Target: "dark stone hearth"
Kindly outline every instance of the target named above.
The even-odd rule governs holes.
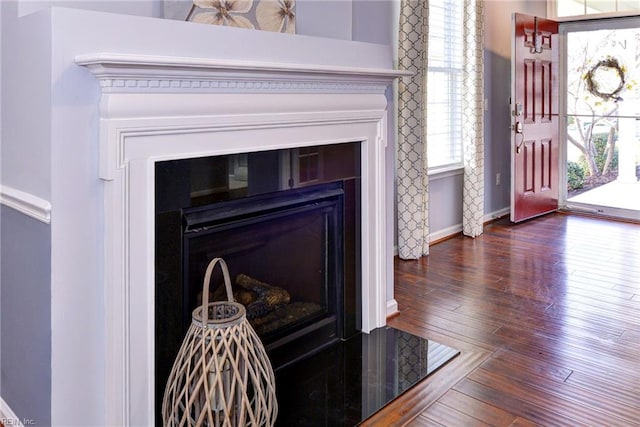
[[[279,410],[276,426],[284,427],[301,426],[325,426],[329,427],[354,426],[437,370],[459,354],[457,350],[390,327],[376,329],[370,334],[361,334],[334,345],[310,357],[276,370],[276,388]]]

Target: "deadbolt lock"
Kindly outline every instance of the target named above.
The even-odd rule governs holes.
[[[513,128],[516,133],[518,134],[522,134],[523,132],[523,126],[522,122],[516,122]]]

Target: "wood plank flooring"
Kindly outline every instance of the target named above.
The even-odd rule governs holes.
[[[640,426],[640,225],[574,215],[554,214],[516,225],[505,219],[486,226],[484,234],[476,239],[457,237],[431,246],[429,256],[417,261],[395,261],[395,296],[401,313],[388,321],[390,325],[459,349],[462,354],[439,371],[363,423],[367,426],[394,425],[425,426]]]

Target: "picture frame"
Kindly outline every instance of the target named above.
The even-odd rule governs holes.
[[[163,16],[167,19],[174,19],[206,24],[229,26],[250,29],[254,29],[295,34],[295,5],[295,0],[164,0],[163,5]]]

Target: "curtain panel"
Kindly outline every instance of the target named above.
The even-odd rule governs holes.
[[[464,18],[463,43],[463,82],[462,131],[464,174],[463,183],[463,215],[462,222],[463,234],[472,237],[476,237],[482,234],[484,218],[484,68],[484,43],[483,0],[465,0],[463,11]]]
[[[429,253],[429,188],[427,154],[427,98],[429,1],[402,0],[400,12],[398,64],[401,69],[412,71],[414,75],[400,79],[398,86],[398,138],[397,161],[398,233],[398,253],[401,259],[417,259]],[[482,234],[484,214],[484,89],[483,53],[484,45],[483,0],[464,0],[463,13],[463,90],[462,113],[462,140],[464,173],[462,205],[463,209],[462,228],[465,235],[476,237]]]
[[[397,152],[398,250],[401,259],[417,259],[429,252],[428,190],[426,128],[427,73],[428,1],[402,0],[400,14],[398,62],[401,69],[412,71],[413,75],[400,79],[398,85],[398,148]]]

